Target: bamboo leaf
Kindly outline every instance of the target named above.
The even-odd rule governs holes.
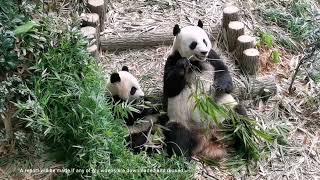
[[[23,25],[17,27],[14,32],[16,36],[17,35],[21,35],[26,33],[30,31],[35,27],[39,25],[34,21],[32,20],[30,21],[29,21]]]

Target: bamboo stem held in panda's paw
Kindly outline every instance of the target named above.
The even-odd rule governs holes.
[[[254,48],[250,48],[243,51],[243,56],[239,64],[244,73],[246,73],[250,75],[255,75],[257,72],[259,68],[260,64],[259,60],[259,56],[260,54],[258,50]]]
[[[242,22],[236,21],[231,21],[228,26],[227,33],[227,37],[228,49],[231,53],[236,47],[238,37],[244,34],[244,24]]]

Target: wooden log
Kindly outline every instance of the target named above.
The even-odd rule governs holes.
[[[239,16],[238,14],[239,10],[240,9],[235,6],[228,6],[223,9],[223,13],[222,24],[223,29],[227,29],[230,22],[233,21],[239,21]]]
[[[147,47],[151,47],[163,45],[172,45],[174,37],[173,36],[171,31],[166,31],[168,32],[162,32],[144,33],[139,35],[133,34],[124,35],[121,37],[113,35],[106,36],[102,36],[100,37],[101,43],[101,49],[104,50],[112,51],[119,50],[134,49],[138,49]],[[216,26],[216,28],[212,26],[212,32],[210,38],[212,40],[218,35],[219,31]]]
[[[235,89],[233,93],[232,93],[235,97],[239,97],[239,99],[244,100],[249,99],[266,98],[276,94],[277,92],[276,80],[275,76],[271,75],[266,75],[268,76],[252,77],[247,78],[249,79],[244,79],[243,78],[241,82],[235,82]]]
[[[105,21],[106,11],[106,7],[104,1],[105,0],[88,0],[88,9],[89,9],[91,13],[95,13],[99,15],[100,28],[100,32],[103,32],[105,27],[104,25]]]
[[[99,30],[91,26],[85,26],[87,27],[82,27],[80,30],[83,36],[89,41],[88,46],[90,46],[94,44],[99,44],[99,39],[100,37],[98,31],[99,33]]]
[[[251,36],[247,35],[242,35],[238,37],[237,40],[235,52],[235,55],[239,62],[240,60],[243,56],[243,51],[247,49],[254,48],[255,44],[255,38]]]
[[[82,26],[86,26],[99,27],[100,30],[100,28],[99,15],[95,13],[84,13],[83,15],[82,13],[80,17]]]
[[[251,75],[255,75],[256,74],[258,70],[260,65],[259,58],[259,54],[260,54],[258,50],[254,48],[250,48],[243,51],[243,56],[239,62],[240,68],[242,69],[243,73]]]
[[[227,32],[226,36],[228,45],[228,50],[231,52],[235,49],[237,42],[238,37],[244,34],[244,24],[242,22],[236,21],[231,21],[228,26]]]

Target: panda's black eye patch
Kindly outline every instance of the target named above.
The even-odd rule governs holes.
[[[205,39],[203,39],[203,43],[207,46],[207,43]]]
[[[189,46],[190,49],[193,50],[196,48],[197,44],[197,42],[193,41]]]
[[[137,88],[136,87],[132,87],[130,91],[130,95],[134,95],[136,92]]]

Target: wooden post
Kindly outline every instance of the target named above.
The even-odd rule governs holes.
[[[81,15],[82,25],[85,26],[91,26],[95,28],[96,28],[96,42],[98,50],[100,49],[100,24],[99,15],[95,13],[86,13]]]
[[[240,61],[239,64],[243,72],[251,75],[255,75],[256,74],[258,70],[260,65],[259,58],[259,54],[260,54],[258,50],[254,48],[250,48],[243,51],[243,56]]]
[[[243,56],[243,51],[247,49],[254,48],[255,44],[254,43],[255,40],[254,37],[247,35],[242,35],[238,37],[237,40],[235,52],[235,55],[239,61],[240,61]]]
[[[93,45],[94,44],[98,44],[96,43],[98,40],[99,36],[96,28],[89,26],[85,26],[87,27],[82,27],[80,30],[84,37],[87,38],[88,42],[89,40],[89,46]]]
[[[87,50],[91,55],[97,59],[99,59],[99,53],[98,46],[95,44],[87,48]]]
[[[98,14],[100,19],[99,18],[100,26],[100,31],[103,32],[104,30],[105,17],[106,13],[106,9],[105,5],[104,0],[88,0],[88,9],[89,9],[91,13],[95,13]]]
[[[85,13],[80,16],[82,22],[82,26],[86,26],[99,27],[100,29],[99,15],[95,13]]]
[[[238,21],[239,19],[238,11],[239,13],[239,8],[238,8],[234,6],[229,6],[223,9],[223,14],[222,25],[223,29],[227,29],[230,22],[233,21]]]
[[[242,35],[244,34],[244,24],[242,22],[236,21],[231,21],[228,26],[227,33],[227,37],[228,49],[231,53],[235,48],[237,43],[237,38]]]

